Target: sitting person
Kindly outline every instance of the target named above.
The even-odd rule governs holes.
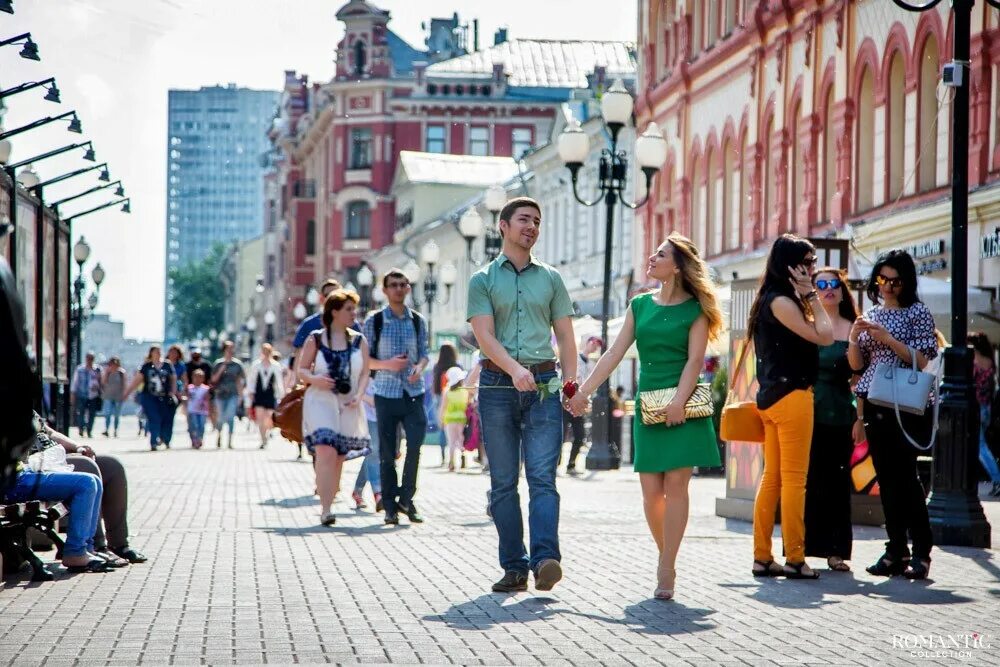
[[[6,502],[24,502],[34,500],[62,502],[68,507],[70,513],[66,540],[62,555],[62,563],[70,572],[104,572],[111,568],[108,562],[95,554],[94,537],[98,525],[103,487],[100,477],[81,472],[34,472],[26,466],[28,454],[19,465],[13,485],[6,490],[5,497]],[[32,454],[57,445],[52,441],[40,426]]]
[[[38,430],[66,450],[68,463],[74,466],[74,472],[88,473],[101,479],[103,490],[100,506],[100,518],[93,539],[95,554],[115,567],[123,567],[129,564],[146,562],[147,557],[130,546],[128,542],[127,503],[128,487],[126,474],[123,466],[117,458],[105,455],[97,455],[91,446],[78,444],[67,436],[42,424]]]

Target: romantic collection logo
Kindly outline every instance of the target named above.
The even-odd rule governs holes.
[[[919,634],[892,634],[892,647],[908,651],[911,657],[933,659],[971,659],[976,652],[987,651],[991,649],[995,636],[986,633],[968,632],[969,633],[946,634],[935,633]]]

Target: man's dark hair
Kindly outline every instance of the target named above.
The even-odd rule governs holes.
[[[383,288],[388,287],[388,282],[390,278],[403,279],[409,281],[408,277],[406,275],[401,269],[396,268],[392,268],[384,274],[382,280],[382,284]]]
[[[499,215],[499,221],[505,221],[510,222],[512,217],[517,209],[524,207],[534,208],[541,216],[541,209],[539,203],[531,197],[516,197],[505,204]]]

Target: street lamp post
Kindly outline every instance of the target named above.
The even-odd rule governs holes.
[[[595,200],[582,199],[577,190],[578,174],[590,153],[590,138],[582,129],[578,121],[573,120],[559,137],[558,150],[561,158],[571,172],[572,192],[577,201],[586,206],[594,206],[603,201],[606,207],[606,219],[601,324],[601,336],[605,350],[608,349],[608,324],[609,320],[614,211],[619,202],[632,209],[640,207],[648,200],[652,179],[666,159],[667,144],[655,123],[650,123],[647,129],[635,142],[636,159],[644,175],[646,192],[642,200],[633,203],[624,199],[624,193],[628,176],[626,152],[618,149],[618,135],[632,116],[633,98],[618,79],[604,94],[601,101],[601,112],[610,137],[610,147],[602,150],[598,169],[599,193]],[[610,414],[610,380],[605,380],[597,391],[592,412],[592,444],[586,459],[586,469],[591,470],[605,470],[619,468],[621,455],[611,449]]]
[[[265,313],[263,317],[266,328],[266,341],[269,343],[273,343],[274,335],[274,325],[276,321],[276,314],[269,308]]]
[[[372,306],[372,294],[375,278],[375,274],[366,262],[363,262],[357,272],[356,277],[359,289],[360,305],[360,318],[363,320],[367,312]]]
[[[486,207],[492,214],[492,225],[486,230],[484,242],[484,250],[487,261],[492,261],[500,254],[502,247],[502,239],[498,230],[498,217],[507,201],[507,193],[505,187],[495,184],[486,190],[484,198]]]
[[[257,322],[253,315],[250,315],[244,325],[248,333],[248,358],[253,359],[253,352],[255,344],[255,333],[257,326]]]
[[[954,12],[953,33],[953,59],[954,75],[949,85],[955,88],[952,104],[952,223],[951,346],[944,352],[944,376],[940,393],[940,425],[932,463],[931,490],[928,499],[928,511],[934,539],[936,544],[990,548],[991,530],[978,497],[978,451],[979,413],[972,380],[973,352],[967,343],[968,237],[968,166],[971,15],[975,0],[951,0]],[[934,8],[941,0],[910,1],[894,0],[897,5],[909,11],[926,11]],[[986,0],[991,6],[1000,9],[1000,0]]]
[[[473,244],[478,238],[484,234],[485,230],[482,218],[477,211],[475,206],[470,206],[460,217],[457,222],[457,227],[460,234],[466,242],[467,248],[467,258],[469,262],[474,262],[473,257]]]
[[[76,307],[72,323],[74,328],[73,337],[74,345],[73,368],[79,367],[82,357],[82,334],[84,313],[83,294],[85,286],[83,267],[90,255],[91,249],[85,238],[81,236],[73,248],[73,256],[78,268],[77,276],[73,284]]]
[[[435,241],[430,240],[420,250],[420,260],[427,265],[427,272],[422,284],[422,294],[419,300],[415,294],[410,294],[417,308],[426,306],[427,312],[428,344],[433,346],[433,309],[435,302],[441,305],[447,304],[451,295],[451,289],[457,279],[457,268],[450,262],[445,264],[439,269],[439,274],[435,275],[435,267],[440,261],[440,248]],[[416,263],[411,261],[403,270],[413,285],[419,280],[422,272]],[[445,288],[445,295],[443,299],[438,299],[439,283]]]

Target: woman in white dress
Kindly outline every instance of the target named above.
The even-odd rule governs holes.
[[[372,447],[361,399],[369,380],[369,354],[368,343],[361,334],[349,328],[354,323],[359,296],[352,291],[337,290],[325,299],[322,315],[323,329],[310,335],[302,348],[299,379],[308,385],[303,401],[303,433],[306,445],[315,458],[316,484],[321,503],[321,521],[323,525],[333,525],[336,520],[330,508],[339,487],[344,461],[367,455]]]

